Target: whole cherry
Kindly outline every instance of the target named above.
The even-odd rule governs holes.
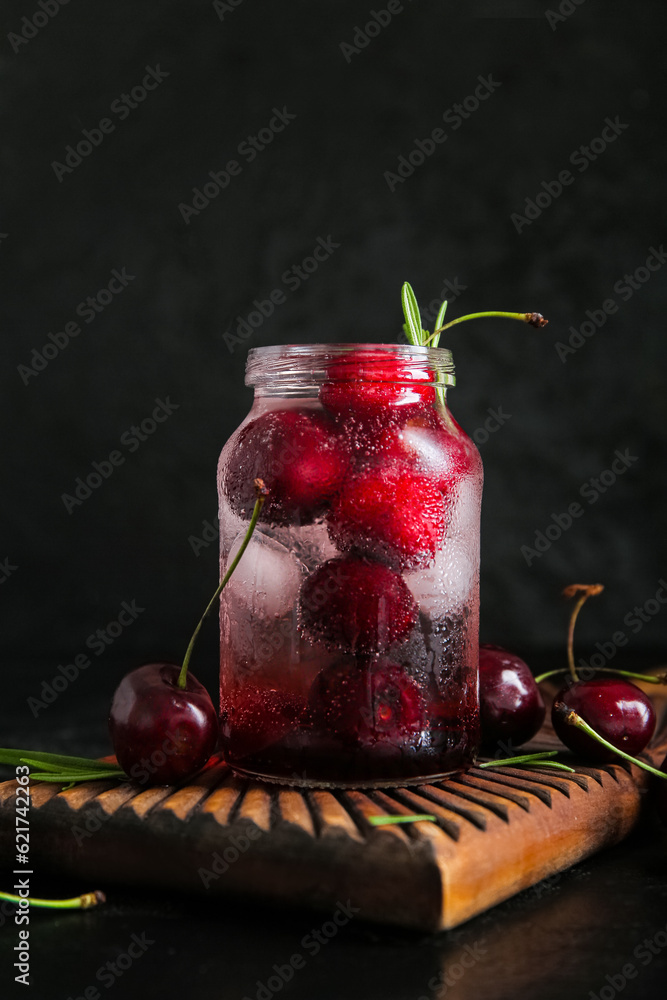
[[[577,597],[569,622],[567,651],[570,674],[569,683],[555,697],[552,710],[552,722],[555,731],[566,746],[575,752],[602,761],[613,761],[618,754],[633,758],[646,747],[654,732],[656,720],[652,704],[648,698],[639,688],[624,677],[597,677],[581,680],[576,671],[573,648],[574,628],[580,610],[589,597],[598,595],[605,588],[600,584],[590,585],[574,584],[564,589],[565,597]]]
[[[325,668],[317,675],[310,692],[309,701],[314,723],[344,743],[364,747],[383,742],[399,747],[413,742],[428,723],[427,707],[419,685],[402,667],[385,657],[365,658],[360,662],[342,660]]]
[[[653,735],[656,721],[654,709],[649,699],[637,686],[622,678],[607,678],[580,681],[561,690],[554,701],[552,720],[555,732],[570,749],[584,756],[601,761],[612,762],[616,756],[613,751],[566,721],[569,712],[574,712],[600,736],[614,747],[632,756],[644,750]]]
[[[343,556],[326,561],[305,580],[301,588],[299,600],[301,630],[306,637],[323,641],[331,648],[344,652],[361,653],[385,652],[393,643],[406,639],[417,620],[418,610],[414,597],[400,575],[390,567],[363,557]]]
[[[222,483],[223,490],[234,512],[243,516],[251,510],[255,499],[252,482],[260,474],[269,492],[261,520],[278,525],[311,523],[326,510],[330,499],[335,495],[349,466],[349,454],[331,419],[321,412],[301,408],[292,410],[269,411],[257,417],[241,429]]]
[[[344,484],[328,515],[327,524],[330,537],[339,550],[344,552],[353,551],[384,560],[400,569],[413,569],[429,565],[441,544],[445,526],[445,508],[443,498],[438,488],[429,479],[405,468],[368,469]]]
[[[172,663],[149,663],[127,674],[120,683],[113,697],[109,723],[110,736],[118,762],[129,775],[141,783],[166,784],[177,782],[199,771],[214,752],[218,736],[217,715],[208,691],[193,675],[188,674],[184,688],[178,684],[181,667]]]
[[[480,711],[483,747],[487,753],[496,752],[502,742],[504,749],[520,746],[535,735],[544,721],[546,710],[542,696],[530,668],[520,657],[496,645],[482,644],[479,653]]]
[[[360,420],[378,418],[383,421],[391,418],[396,407],[405,406],[416,402],[431,403],[435,400],[435,391],[429,383],[434,376],[418,366],[410,366],[409,359],[396,356],[392,347],[391,351],[380,347],[368,347],[349,351],[348,355],[331,364],[327,370],[327,379],[320,388],[319,396],[324,408],[337,418],[353,417]]]
[[[115,754],[124,771],[139,782],[150,784],[176,783],[197,773],[208,761],[215,749],[218,737],[217,714],[207,690],[188,670],[193,648],[204,621],[215,605],[219,596],[238,564],[252,535],[268,492],[260,479],[255,481],[256,500],[250,524],[244,540],[193,633],[181,666],[171,663],[149,663],[131,672],[122,679],[114,695],[109,718],[109,730]]]
[[[466,475],[479,473],[480,463],[478,451],[465,436],[451,414],[447,413],[445,419],[433,406],[414,405],[401,408],[396,419],[386,425],[373,437],[366,464],[394,465],[408,469],[426,478],[446,496],[457,486]]]

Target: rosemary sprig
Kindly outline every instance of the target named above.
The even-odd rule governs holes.
[[[9,748],[0,748],[0,764],[18,765],[24,762],[24,758],[29,758],[37,762],[45,768],[49,765],[65,766],[67,770],[84,768],[88,770],[95,769],[106,770],[119,766],[103,760],[57,754],[39,751]]]
[[[423,346],[425,342],[424,335],[428,336],[428,331],[422,330],[420,313],[416,298],[413,290],[411,286],[408,282],[404,282],[401,294],[403,310],[406,322],[404,328],[409,341],[414,346]]]
[[[401,298],[405,321],[403,328],[409,343],[415,346],[423,346],[438,347],[441,333],[453,326],[473,319],[491,317],[513,319],[530,325],[536,328],[543,328],[549,322],[538,312],[522,312],[488,311],[468,314],[457,318],[445,324],[444,320],[447,307],[447,299],[443,302],[437,314],[435,329],[432,335],[422,327],[420,312],[414,291],[408,282],[404,282],[402,287]]]
[[[55,783],[70,786],[83,781],[113,778],[123,780],[128,778],[126,772],[118,765],[108,761],[42,752],[7,748],[0,748],[0,763],[16,766],[24,765],[30,768],[32,780]]]
[[[404,814],[400,815],[372,816],[367,819],[371,826],[381,826],[412,823],[426,821],[436,821],[436,816],[429,814]]]
[[[560,762],[550,760],[560,752],[557,749],[552,751],[545,751],[488,761],[476,765],[480,768],[494,768],[510,766],[533,767],[544,767],[572,772],[574,769]]]

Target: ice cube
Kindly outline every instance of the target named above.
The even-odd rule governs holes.
[[[307,568],[290,549],[260,531],[255,531],[225,590],[225,599],[233,605],[237,602],[256,620],[277,619],[287,614],[295,607],[300,586],[307,572]],[[245,532],[240,532],[232,544],[226,563],[228,567],[241,547]]]
[[[419,605],[421,612],[432,617],[438,617],[459,608],[470,596],[476,581],[479,561],[477,547],[462,543],[456,536],[446,540],[429,567],[406,575],[404,579]]]

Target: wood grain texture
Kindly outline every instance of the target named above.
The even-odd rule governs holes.
[[[396,789],[339,791],[289,788],[240,779],[217,757],[193,780],[180,787],[143,788],[134,783],[88,782],[62,793],[54,786],[36,783],[31,790],[31,860],[37,872],[49,870],[75,877],[77,887],[106,887],[115,882],[235,896],[241,894],[271,901],[330,911],[348,899],[364,919],[433,931],[452,927],[625,837],[637,822],[649,778],[645,771],[621,763],[596,767],[575,762],[575,773],[507,768],[494,771],[477,767],[440,781]],[[0,783],[0,857],[12,859],[15,781]],[[434,814],[436,822],[374,827],[370,817],[414,813]],[[659,764],[667,749],[664,730],[646,758]]]

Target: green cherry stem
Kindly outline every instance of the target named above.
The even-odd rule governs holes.
[[[17,904],[23,904],[27,903],[31,906],[55,909],[87,909],[106,902],[106,895],[102,892],[97,890],[92,892],[68,899],[50,900],[30,897],[24,898],[13,894],[0,891],[0,899]]]
[[[249,526],[243,541],[237,553],[207,606],[196,627],[187,648],[177,682],[177,687],[185,689],[189,664],[194,646],[204,621],[208,616],[213,608],[217,599],[228,582],[242,557],[250,541],[269,491],[261,479],[255,479],[256,500]]]
[[[433,334],[431,334],[425,343],[427,345],[436,338],[438,338],[443,331],[463,322],[475,319],[490,317],[510,319],[526,323],[537,328],[542,328],[549,322],[539,312],[528,312],[484,311],[459,317],[435,329]]]
[[[612,744],[601,736],[579,715],[561,702],[555,702],[554,710],[566,724],[570,725],[584,733],[617,755],[633,764],[662,779],[667,780],[667,773],[660,771],[639,759],[629,755]]]
[[[648,675],[617,669],[602,667],[600,668],[587,668],[599,672],[626,677],[647,683],[660,684],[667,684],[667,673],[656,675]],[[568,672],[569,667],[549,671],[542,674],[535,678],[536,683],[540,683],[552,677]]]

